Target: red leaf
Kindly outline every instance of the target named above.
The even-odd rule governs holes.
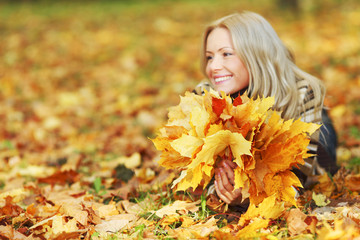
[[[248,122],[246,123],[242,126],[241,127],[239,133],[241,133],[245,139],[247,135],[251,128],[251,126],[249,122]]]
[[[212,108],[215,114],[219,117],[223,111],[226,106],[226,100],[224,99],[220,99],[212,97]]]
[[[234,99],[233,102],[233,106],[237,106],[242,104],[243,103],[241,98],[240,95]]]

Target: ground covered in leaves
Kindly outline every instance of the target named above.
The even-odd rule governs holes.
[[[360,7],[354,0],[343,4],[329,0],[318,3],[304,0],[296,13],[279,7],[277,1],[262,1],[234,3],[230,1],[201,1],[153,1],[72,3],[67,1],[55,4],[44,2],[0,3],[0,231],[0,239],[184,239],[195,238],[230,239],[235,236],[246,238],[352,239],[360,235],[360,129],[360,41]],[[338,163],[343,168],[334,176],[322,175],[314,187],[304,192],[298,200],[298,208],[287,208],[279,218],[273,219],[267,225],[238,223],[238,212],[216,212],[211,208],[213,201],[197,194],[187,192],[173,193],[169,186],[178,173],[165,170],[157,164],[159,155],[149,138],[153,138],[157,129],[166,122],[167,107],[178,104],[180,95],[194,87],[203,77],[199,70],[199,45],[203,26],[208,22],[223,15],[244,10],[251,10],[266,16],[295,55],[297,64],[305,70],[324,80],[328,90],[326,102],[338,133]]]

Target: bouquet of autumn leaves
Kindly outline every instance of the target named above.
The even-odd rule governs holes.
[[[169,108],[168,123],[160,129],[157,137],[152,140],[156,148],[162,152],[159,162],[160,165],[168,169],[181,169],[181,175],[172,183],[177,191],[193,188],[194,190],[201,185],[204,189],[214,176],[214,168],[217,160],[222,158],[231,159],[237,166],[234,170],[235,180],[234,189],[241,189],[243,199],[249,198],[251,204],[256,206],[261,203],[267,198],[271,197],[279,201],[284,201],[296,205],[295,197],[296,193],[293,187],[302,187],[301,183],[295,174],[291,171],[292,167],[305,163],[303,159],[312,156],[306,152],[310,140],[309,136],[320,127],[316,124],[303,122],[299,120],[286,120],[282,119],[279,112],[271,110],[275,99],[271,97],[265,98],[250,99],[244,95],[240,96],[233,100],[223,93],[219,94],[212,90],[201,96],[187,92],[181,97],[179,105]]]

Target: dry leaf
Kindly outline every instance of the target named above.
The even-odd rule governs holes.
[[[189,210],[190,212],[194,212],[198,211],[199,207],[197,206],[200,202],[201,201],[192,202],[180,201],[178,200],[173,203],[169,205],[167,205],[156,211],[153,211],[154,214],[161,218],[162,218],[166,215],[169,216],[174,215],[178,215],[178,213],[179,211],[179,214],[184,215],[188,214]]]
[[[168,230],[170,238],[171,236],[182,240],[191,239],[199,239],[208,238],[208,235],[212,232],[216,231],[218,228],[216,224],[217,220],[213,217],[211,218],[205,222],[201,222],[187,227],[181,227],[174,229],[170,229]]]
[[[308,224],[305,223],[305,218],[306,220],[307,215],[297,208],[290,210],[286,218],[286,219],[288,226],[289,232],[290,230],[291,235],[297,235],[303,232],[307,229],[308,225]]]
[[[21,240],[28,240],[33,239],[32,237],[28,237],[13,229],[10,225],[6,226],[0,225],[0,237],[4,237],[4,239]]]
[[[111,220],[103,221],[102,223],[98,224],[95,226],[95,230],[99,232],[110,232],[115,233],[119,231],[123,228],[126,227],[130,220],[124,219],[114,219],[116,220]]]
[[[79,180],[80,176],[76,171],[72,170],[68,170],[64,171],[59,171],[48,177],[38,179],[39,183],[47,183],[52,185],[57,184],[63,185],[67,184],[71,184],[74,183]]]
[[[345,181],[345,186],[351,191],[359,192],[360,190],[360,174],[356,174],[358,175],[352,175],[346,176]]]
[[[322,194],[317,194],[314,192],[313,191],[312,198],[317,206],[322,207],[323,207],[329,204],[330,202],[329,200],[325,201],[326,200],[326,196],[325,196]]]

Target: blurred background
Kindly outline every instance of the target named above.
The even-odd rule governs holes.
[[[322,79],[327,87],[326,105],[330,108],[330,115],[334,122],[339,138],[338,161],[350,169],[359,171],[360,155],[360,1],[322,0],[244,0],[240,1],[224,0],[167,1],[163,0],[93,1],[19,1],[0,1],[0,161],[8,163],[15,158],[25,164],[61,164],[77,153],[92,161],[103,160],[140,153],[142,160],[152,160],[156,153],[149,139],[166,120],[167,108],[179,103],[179,95],[192,88],[205,77],[199,71],[199,52],[202,30],[207,23],[227,14],[249,10],[261,14],[270,22],[284,42],[295,55],[297,64],[304,70]]]

